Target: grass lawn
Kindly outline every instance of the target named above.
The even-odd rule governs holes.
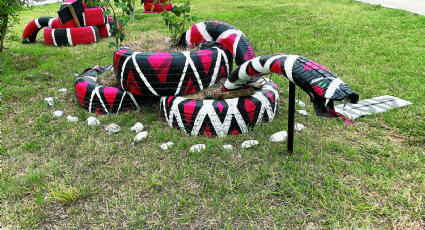
[[[342,118],[331,119],[315,116],[312,105],[304,91],[297,93],[297,97],[306,103],[307,117],[296,114],[296,122],[305,125],[305,129],[295,134],[294,155],[285,155],[286,143],[270,143],[267,138],[278,131],[287,130],[288,82],[283,76],[271,75],[282,91],[278,117],[271,124],[261,124],[248,134],[220,138],[194,137],[168,127],[159,116],[159,105],[145,107],[137,111],[107,116],[88,113],[81,109],[75,97],[72,71],[80,72],[91,66],[112,64],[114,49],[107,47],[112,38],[103,38],[99,43],[69,47],[53,47],[45,45],[41,30],[35,44],[23,45],[20,40],[25,26],[38,17],[55,16],[60,3],[24,9],[20,15],[20,22],[14,25],[5,43],[3,55],[5,67],[1,76],[1,139],[0,226],[6,229],[318,229],[351,228],[374,229],[425,229],[425,38],[425,17],[408,12],[346,0],[275,1],[267,0],[193,0],[191,14],[202,18],[227,22],[242,30],[250,40],[257,54],[290,53],[307,57],[325,66],[342,79],[364,99],[390,94],[415,104],[381,114],[371,115],[355,120],[355,126],[346,127]],[[130,22],[125,29],[129,42],[168,36],[160,15],[141,14],[142,5],[136,1],[136,20]],[[140,143],[132,142],[136,134],[129,129],[137,122],[142,122],[149,133],[148,138]],[[120,124],[122,131],[111,135],[103,128],[112,123]],[[257,139],[260,144],[246,150],[240,147],[242,141]],[[85,120],[90,116],[95,116],[102,124],[97,127],[89,127]],[[195,153],[189,151],[191,145],[205,143],[206,150]],[[42,100],[47,97],[56,97],[55,105],[51,108]],[[159,145],[169,141],[175,142],[169,150],[162,150]],[[73,124],[65,119],[68,115],[77,116],[80,120]],[[51,115],[56,109],[65,112],[63,117],[55,118]],[[221,146],[232,143],[234,151],[225,151]],[[173,5],[180,5],[183,0],[174,0]],[[62,88],[68,89],[66,93],[57,92]]]

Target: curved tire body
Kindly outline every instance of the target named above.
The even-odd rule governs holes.
[[[254,126],[262,122],[270,122],[277,116],[279,101],[279,90],[277,85],[272,81],[266,78],[259,81],[262,83],[261,89],[250,96],[216,100],[198,100],[188,99],[181,96],[161,97],[161,114],[164,120],[170,126],[176,129],[181,130],[192,135],[210,136],[216,136],[223,137],[227,135],[236,135],[249,132]]]
[[[150,97],[144,97],[138,96],[114,87],[107,87],[96,83],[97,77],[105,71],[109,70],[113,65],[109,66],[97,67],[90,68],[84,71],[81,75],[77,76],[74,82],[76,97],[81,107],[90,112],[95,112],[99,114],[109,114],[122,112],[139,109],[141,105],[160,100],[158,98]]]
[[[44,35],[45,43],[49,45],[60,46],[74,46],[78,44],[88,44],[97,42],[99,39],[99,32],[96,26],[87,26],[89,27],[71,28],[63,28],[59,29],[45,28]]]
[[[310,96],[313,102],[317,116],[334,117],[339,116],[333,110],[333,100],[346,100],[356,104],[360,96],[354,91],[350,87],[334,74],[326,68],[318,63],[301,56],[289,54],[271,54],[257,57],[246,62],[233,71],[224,84],[223,91],[238,89],[254,81],[259,77],[269,73],[275,73],[286,77],[298,86]]]
[[[22,43],[26,44],[27,43],[32,43],[36,41],[36,37],[38,33],[41,29],[46,27],[53,28],[59,28],[59,21],[57,18],[49,17],[41,17],[32,21],[25,27],[22,38],[23,38]]]
[[[187,45],[192,48],[198,44],[202,42],[209,41],[214,41],[219,43],[225,46],[232,54],[235,60],[236,65],[238,66],[256,56],[252,46],[249,40],[242,31],[235,27],[229,24],[223,22],[215,21],[205,21],[196,24],[186,31],[182,38],[184,41],[181,40],[180,45]]]
[[[195,51],[164,53],[135,52],[129,47],[122,47],[117,50],[114,55],[114,66],[118,83],[123,89],[138,95],[146,95],[163,96],[191,94],[209,87],[214,84],[220,79],[228,76],[232,68],[232,55],[224,48],[220,46],[208,49]]]

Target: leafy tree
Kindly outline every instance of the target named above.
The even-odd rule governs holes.
[[[172,11],[166,11],[164,7],[163,12],[161,12],[163,19],[164,23],[172,34],[171,36],[175,44],[177,44],[181,35],[192,25],[188,24],[196,21],[200,18],[190,15],[190,4],[191,4],[190,0],[184,0],[183,5],[179,6],[175,6]],[[168,4],[172,1],[168,0],[162,4]],[[154,1],[158,3],[158,0]]]
[[[3,63],[2,54],[4,46],[4,42],[7,31],[8,33],[8,28],[16,22],[19,21],[18,15],[17,13],[21,10],[22,10],[25,4],[25,1],[19,0],[0,0],[0,72],[2,71],[3,67]]]
[[[124,14],[129,15],[131,15],[134,10],[134,1],[132,0],[104,0],[104,3],[108,5],[109,6],[105,13],[106,15],[114,17],[113,18],[116,23],[111,29],[111,30],[115,37],[115,42],[111,42],[108,47],[113,47],[115,46],[116,48],[120,47],[122,43],[125,39],[125,35],[123,32],[124,28],[127,24],[127,20],[124,16]],[[115,8],[121,8],[123,13],[122,12],[123,15],[119,17],[117,12],[116,12]],[[119,25],[121,25],[121,30],[119,29]]]

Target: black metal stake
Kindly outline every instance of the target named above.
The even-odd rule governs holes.
[[[295,106],[296,86],[293,82],[289,82],[289,96],[288,115],[288,134],[287,147],[287,151],[289,155],[292,155],[293,151],[294,133],[294,129],[295,123],[294,125]]]

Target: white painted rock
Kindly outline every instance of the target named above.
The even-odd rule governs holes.
[[[54,98],[52,97],[48,97],[43,99],[45,100],[43,101],[46,101],[51,108],[54,104]]]
[[[144,132],[140,132],[134,137],[134,141],[137,142],[141,141],[147,137],[148,136],[148,132],[146,131],[142,131]]]
[[[301,131],[303,130],[305,126],[299,123],[298,123],[294,125],[296,126],[294,128],[296,129],[294,130]]]
[[[304,110],[297,110],[298,113],[304,116],[307,116],[307,112]]]
[[[242,148],[249,148],[258,144],[259,142],[256,140],[246,140],[248,141],[244,141],[241,145]]]
[[[62,117],[63,116],[63,112],[61,111],[54,111],[53,113],[53,117]]]
[[[206,145],[204,144],[196,144],[198,145],[193,145],[190,149],[191,152],[200,152],[206,148]]]
[[[131,131],[140,132],[144,129],[144,127],[142,123],[138,122],[131,128]]]
[[[231,145],[223,145],[223,149],[226,150],[230,150],[228,151],[233,150],[233,146]]]
[[[77,122],[78,121],[78,117],[68,116],[67,115],[67,120],[70,122]]]
[[[160,145],[161,149],[166,150],[174,144],[173,142],[169,142],[161,144],[161,147]]]
[[[100,122],[97,118],[93,117],[89,117],[88,119],[87,117],[87,122],[89,126],[95,126],[100,125]]]
[[[122,128],[118,125],[114,123],[111,124],[105,127],[105,131],[106,130],[111,133],[118,133],[121,129]]]
[[[271,136],[270,135],[269,141],[272,142],[282,142],[286,140],[287,140],[288,135],[286,131],[281,131],[276,133]]]
[[[67,89],[66,88],[62,88],[58,90],[58,92],[65,93],[67,92]]]
[[[305,107],[306,105],[303,101],[297,100],[296,99],[296,103],[302,107]]]

